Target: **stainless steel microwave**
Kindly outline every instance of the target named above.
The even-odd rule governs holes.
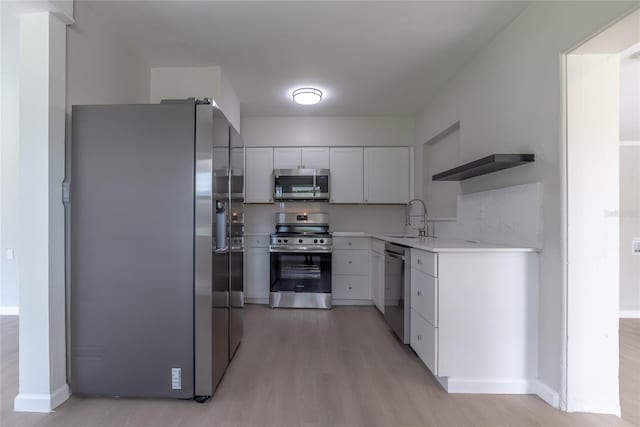
[[[328,200],[330,195],[329,179],[330,173],[328,169],[275,169],[273,174],[274,180],[274,200]]]

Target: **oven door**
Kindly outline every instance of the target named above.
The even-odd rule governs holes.
[[[317,293],[331,293],[331,253],[327,252],[270,252],[271,267],[270,276],[270,292],[278,292]]]

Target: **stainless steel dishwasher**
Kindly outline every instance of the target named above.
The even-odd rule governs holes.
[[[384,316],[387,323],[402,342],[406,344],[410,344],[410,297],[411,293],[410,286],[410,253],[409,248],[391,243],[385,244],[384,312]]]

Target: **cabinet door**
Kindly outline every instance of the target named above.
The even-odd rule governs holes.
[[[330,201],[334,203],[363,203],[363,199],[364,183],[363,148],[344,147],[346,148],[331,148],[330,153],[330,169],[331,173],[330,190],[331,192]]]
[[[252,298],[269,299],[269,278],[270,274],[269,257],[269,252],[267,247],[250,247],[246,249],[246,292],[246,298]]]
[[[368,147],[364,149],[364,199],[365,203],[407,203],[409,200],[410,186],[410,156],[408,147]]]
[[[368,264],[369,251],[365,250],[334,250],[332,256],[332,272],[337,275],[368,275],[369,271],[369,262]]]
[[[410,344],[419,357],[434,375],[438,375],[438,329],[433,326],[412,309],[411,312],[411,335]]]
[[[246,203],[266,203],[273,202],[273,148],[246,148],[245,186],[245,193]]]
[[[274,150],[274,154],[273,169],[298,169],[301,165],[301,148],[297,147],[278,147],[273,149]]]
[[[305,147],[301,149],[301,167],[308,169],[330,169],[329,148],[327,147]]]
[[[371,295],[370,284],[368,276],[356,275],[337,275],[332,278],[332,291],[334,299],[366,300],[371,300]]]
[[[438,304],[438,299],[437,295],[438,285],[437,279],[421,271],[411,268],[411,308],[434,326],[438,326],[437,312]]]

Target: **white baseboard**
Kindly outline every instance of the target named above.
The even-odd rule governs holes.
[[[640,310],[620,310],[619,314],[619,318],[631,318],[636,319],[640,318]]]
[[[436,378],[444,389],[449,393],[495,394],[532,394],[536,395],[551,406],[558,409],[560,405],[560,398],[557,392],[539,380],[490,378],[460,378],[442,377],[436,376]]]
[[[592,404],[582,402],[567,403],[567,412],[580,412],[585,413],[606,414],[610,414],[619,417],[621,416],[621,409],[620,405],[613,402],[609,402],[609,404],[601,402],[595,402]]]
[[[19,315],[19,307],[17,306],[0,306],[0,315],[10,315],[15,316]]]
[[[441,377],[436,377],[445,390],[449,393],[462,393],[485,394],[534,394],[534,389],[533,382],[529,380],[525,379],[497,378],[463,378]]]
[[[554,408],[559,409],[560,407],[560,397],[559,393],[539,380],[534,382],[535,393],[534,393],[544,401]]]
[[[51,412],[70,397],[70,390],[68,384],[65,384],[50,394],[43,393],[41,394],[37,394],[21,393],[16,396],[14,402],[14,411],[19,412],[32,412],[47,413]]]

